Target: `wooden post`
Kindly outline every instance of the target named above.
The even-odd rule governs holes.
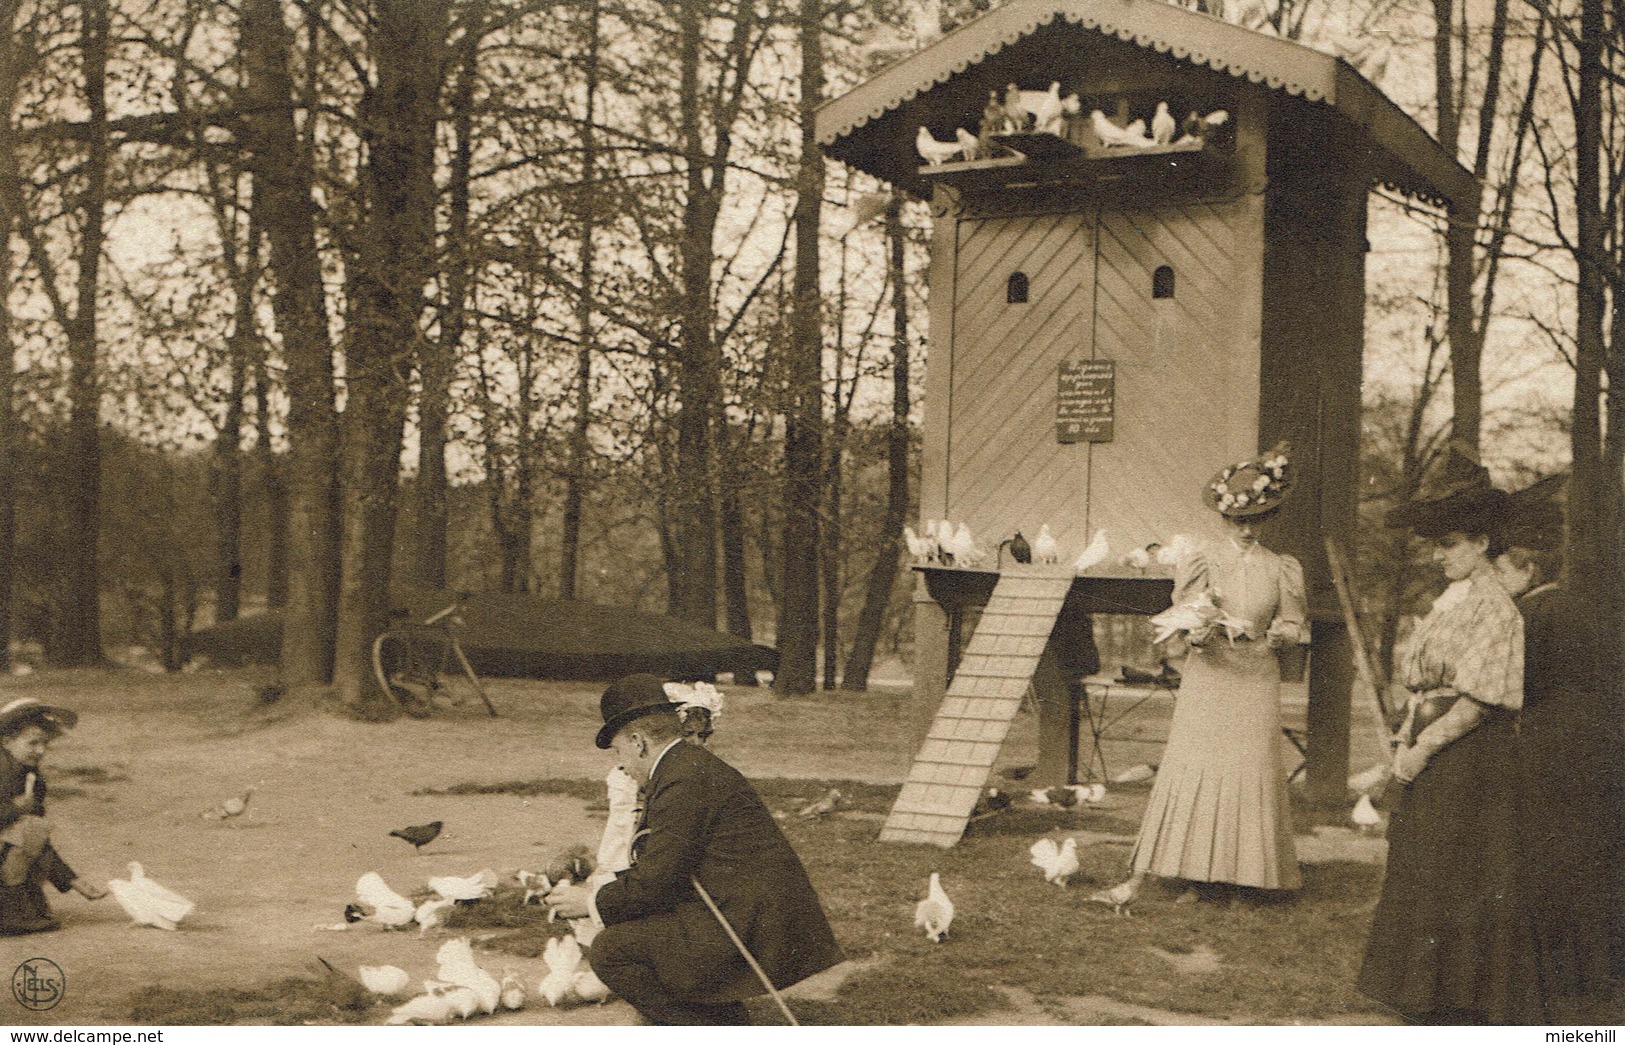
[[[1352,649],[1347,629],[1341,622],[1318,620],[1311,627],[1315,656],[1310,678],[1308,705],[1308,787],[1311,800],[1317,808],[1341,810],[1345,802],[1350,751],[1350,696],[1353,677]]]

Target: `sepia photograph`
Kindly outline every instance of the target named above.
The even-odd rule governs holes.
[[[298,1026],[344,1041],[403,1027],[637,1027],[1007,1028],[1126,1037],[1314,1026],[1337,1036],[1470,1026],[1510,1042],[1611,1042],[1625,1020],[1625,5],[1618,0],[0,0],[0,958],[9,1041],[139,1044]]]

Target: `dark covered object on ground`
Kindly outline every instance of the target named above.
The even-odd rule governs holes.
[[[689,622],[647,612],[578,601],[551,600],[519,595],[478,595],[465,604],[461,642],[474,668],[481,676],[597,680],[610,679],[642,671],[672,679],[708,678],[719,672],[772,670],[777,664],[777,650]],[[281,644],[282,614],[276,610],[200,630],[187,637],[184,649],[186,656],[206,655],[221,667],[276,663]],[[451,593],[418,593],[395,602],[420,621],[452,601]]]

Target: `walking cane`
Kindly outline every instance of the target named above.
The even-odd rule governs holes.
[[[691,875],[690,880],[697,893],[724,930],[741,955],[772,997],[787,1021],[788,1025],[799,1027],[798,1022],[762,968],[733,928],[709,894],[700,883],[696,876]]]

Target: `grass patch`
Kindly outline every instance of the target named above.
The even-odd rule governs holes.
[[[813,780],[789,778],[764,778],[751,782],[769,808],[800,807],[819,798],[831,788],[840,789],[843,797],[840,810],[844,812],[887,812],[901,789],[900,784],[877,784],[852,780]],[[572,778],[543,778],[543,779],[494,782],[462,782],[438,788],[421,788],[410,793],[419,797],[501,795],[528,797],[555,795],[573,798],[602,806],[606,788],[601,780]]]
[[[981,833],[969,835],[954,849],[877,843],[875,824],[840,820],[811,823],[791,820],[784,827],[807,865],[847,957],[866,962],[828,1003],[807,1004],[808,1021],[863,1025],[937,1022],[996,1007],[1002,1000],[989,987],[1018,986],[1041,999],[1092,994],[1213,1019],[1260,1023],[1341,1016],[1378,1010],[1352,990],[1381,873],[1367,864],[1339,863],[1305,867],[1305,887],[1298,896],[1254,908],[1172,904],[1172,893],[1148,887],[1135,918],[1123,919],[1084,899],[1092,890],[1118,881],[1125,872],[1123,847],[1097,844],[1080,850],[1080,879],[1065,891],[1047,884],[1028,861],[1027,847],[1038,834]],[[931,871],[938,871],[958,910],[947,941],[934,945],[912,926],[912,913]],[[1188,954],[1202,946],[1214,951],[1221,973],[1183,973],[1150,948]]]
[[[72,766],[51,769],[51,777],[56,778],[68,778],[77,780],[87,784],[106,784],[127,782],[131,779],[124,773],[98,766]]]
[[[546,778],[537,780],[511,781],[491,783],[463,782],[440,788],[421,788],[410,793],[414,796],[453,796],[508,795],[531,797],[544,794],[571,797],[584,801],[603,800],[606,788],[602,781],[586,779]]]
[[[130,1004],[131,1023],[146,1025],[234,1025],[363,1024],[373,1022],[378,1005],[335,991],[324,981],[293,976],[253,988],[180,989],[163,987],[144,988],[133,995]]]

